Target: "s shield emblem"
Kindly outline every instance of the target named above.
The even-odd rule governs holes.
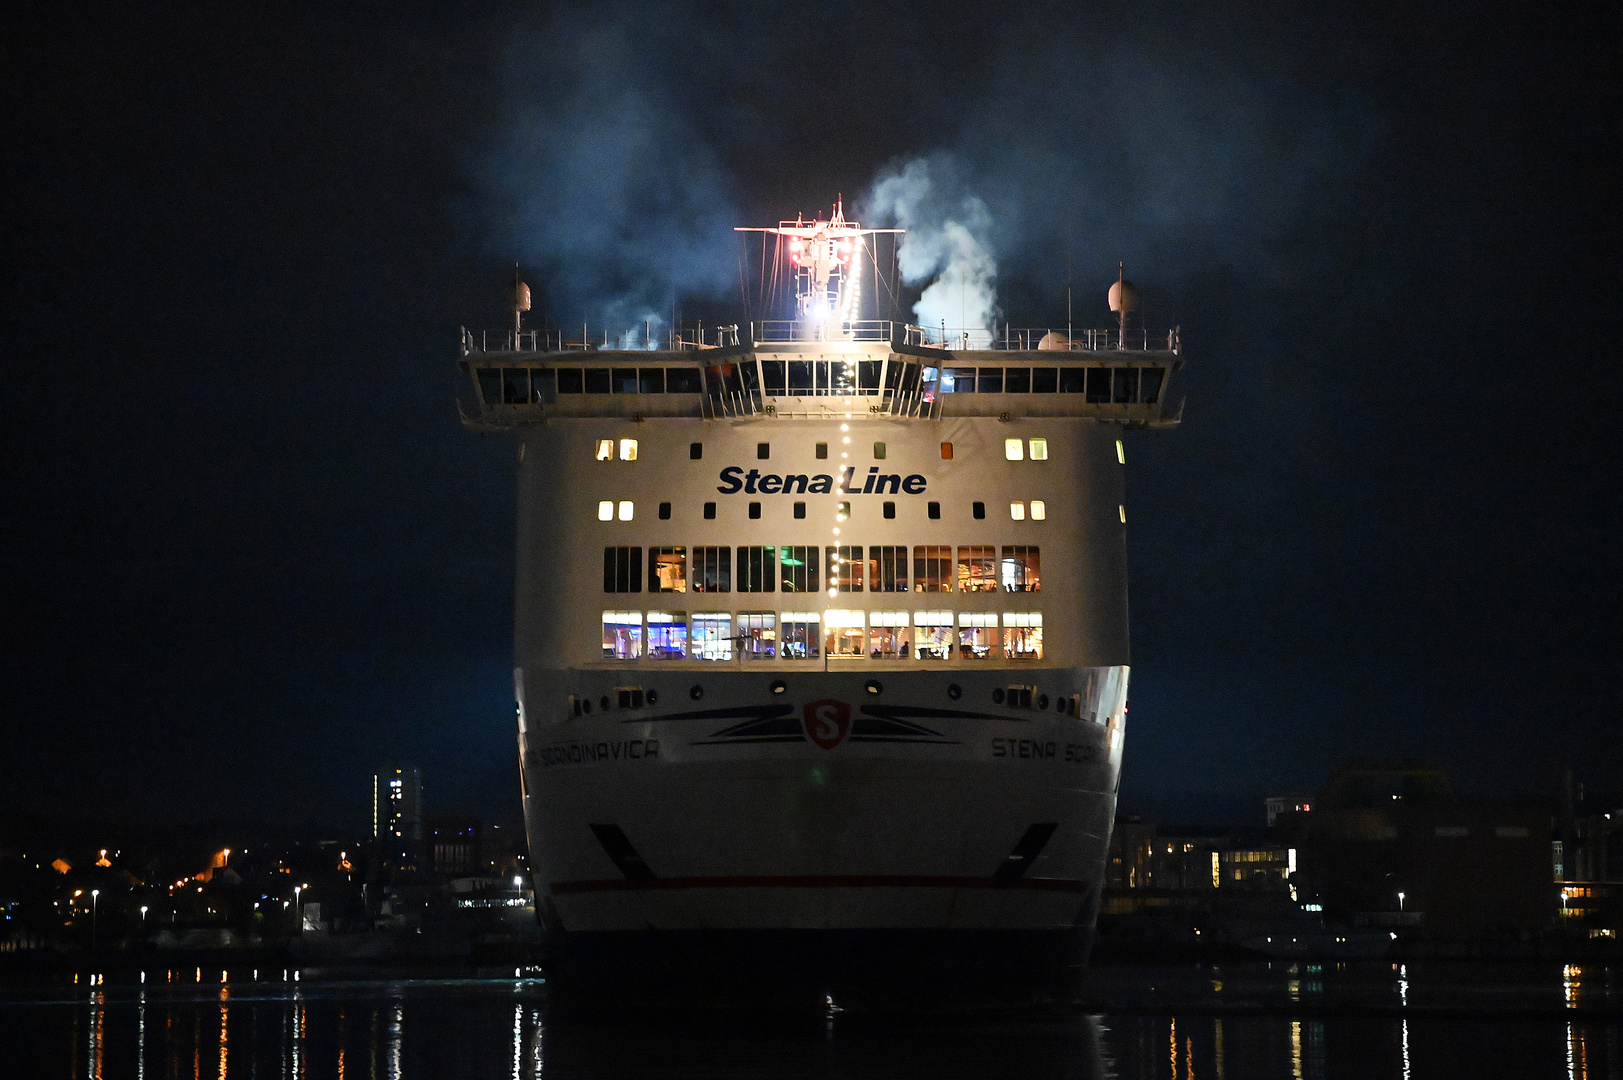
[[[843,741],[849,733],[851,724],[850,707],[847,703],[834,700],[825,700],[805,704],[803,713],[805,730],[811,741],[826,750],[832,749]]]

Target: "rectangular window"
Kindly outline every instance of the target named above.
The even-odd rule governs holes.
[[[894,519],[896,516],[896,503],[887,501],[882,504],[882,517],[885,519]]]
[[[598,521],[612,521],[614,517],[614,503],[611,501],[600,501],[598,504]]]
[[[942,442],[940,445],[940,457],[944,460],[952,460],[954,455],[954,448],[952,442]]]
[[[687,621],[685,612],[667,612],[649,611],[647,615],[647,654],[649,659],[687,659]]]
[[[634,368],[613,368],[612,373],[612,391],[617,394],[637,394],[639,389],[638,371]]]
[[[1164,373],[1161,368],[1144,368],[1141,373],[1140,402],[1147,404],[1155,404],[1158,400]]]
[[[663,394],[665,390],[665,372],[663,368],[641,368],[639,372],[639,392],[643,394]]]
[[[777,581],[776,548],[772,546],[740,546],[737,550],[737,591],[755,593],[775,591]]]
[[[621,521],[629,521],[633,520],[634,510],[634,503],[631,501],[620,501],[617,505],[617,519]]]
[[[556,373],[557,379],[557,387],[560,394],[564,393],[577,394],[583,392],[582,371],[576,368],[559,368]]]
[[[859,546],[829,546],[827,550],[828,566],[827,578],[831,586],[841,593],[857,593],[863,591],[863,548]]]
[[[761,518],[762,514],[762,503],[753,501],[748,503],[747,512],[748,519],[757,520]]]
[[[939,520],[941,515],[940,510],[940,503],[935,501],[927,502],[927,518],[931,520]]]
[[[702,442],[692,442],[690,445],[690,459],[695,460],[702,459],[703,453],[703,446]]]
[[[649,591],[656,593],[670,592],[677,593],[687,592],[687,547],[650,547],[648,557],[648,571]]]
[[[953,553],[951,545],[914,546],[913,587],[916,592],[946,592],[951,590],[953,573]]]
[[[851,504],[847,501],[837,502],[837,520],[844,521],[850,517],[851,509]]]
[[[958,619],[959,655],[961,659],[987,659],[993,656],[998,646],[998,615],[993,612],[960,612]]]
[[[1005,657],[1011,659],[1042,659],[1042,615],[1038,612],[1023,613],[1005,613],[1003,617],[1003,649]]]
[[[608,461],[613,460],[615,453],[614,440],[610,439],[601,439],[596,441],[596,449],[595,456],[597,461]]]
[[[1011,368],[1006,369],[1005,384],[1005,393],[1028,393],[1031,389],[1031,368]]]
[[[916,655],[918,659],[951,659],[953,654],[953,616],[951,611],[919,611],[914,613]]]
[[[998,590],[997,571],[997,550],[993,545],[978,546],[959,546],[957,561],[957,583],[959,592],[994,592]]]
[[[828,444],[825,442],[819,442],[815,444],[815,457],[818,459],[828,459]]]
[[[1000,566],[1000,576],[1004,592],[1040,592],[1040,552],[1038,546],[1016,545],[1003,545]]]
[[[871,592],[908,592],[908,550],[906,546],[873,546],[868,549],[868,581]]]
[[[875,459],[886,460],[887,450],[886,442],[875,442],[873,445],[873,455]]]
[[[819,659],[821,653],[820,613],[816,612],[800,612],[786,611],[782,613],[780,658],[791,660]]]
[[[666,370],[666,393],[688,393],[697,394],[702,392],[702,381],[700,369],[696,366],[679,368],[670,368]]]
[[[1111,373],[1109,368],[1091,368],[1086,370],[1086,402],[1091,403],[1106,403],[1110,402],[1111,386]]]
[[[641,613],[634,611],[603,611],[602,616],[602,646],[604,659],[639,659],[642,652],[643,626]]]
[[[660,502],[658,509],[658,516],[660,520],[668,520],[671,518],[672,506],[671,502]]]
[[[1058,389],[1058,368],[1033,368],[1031,374],[1031,392],[1036,393],[1055,393]]]
[[[604,591],[608,593],[629,593],[640,592],[642,588],[641,547],[612,546],[604,548],[603,567],[603,579]]]
[[[1014,461],[1024,460],[1024,443],[1022,439],[1016,438],[1007,438],[1005,442],[1005,455],[1007,460]]]
[[[976,391],[976,369],[971,367],[959,368],[942,368],[940,379],[940,393],[972,393]]]
[[[858,361],[859,383],[860,393],[866,395],[877,395],[880,390],[882,361],[872,360]]]
[[[876,612],[868,613],[868,654],[870,658],[883,660],[902,659],[911,659],[911,614],[905,611],[891,612]]]
[[[862,657],[864,653],[864,612],[857,610],[829,610],[824,613],[825,641],[825,652],[828,657]]]
[[[619,459],[623,461],[634,461],[637,459],[638,441],[634,439],[621,439],[619,442]]]
[[[787,363],[787,379],[789,396],[811,396],[814,392],[813,367],[813,361],[792,360]]]
[[[1002,368],[980,368],[978,372],[978,393],[1003,393],[1004,373]]]
[[[1044,461],[1048,459],[1048,450],[1046,438],[1031,438],[1029,442],[1029,456],[1032,461]]]
[[[706,520],[714,520],[717,515],[717,504],[714,502],[707,502],[703,504],[703,518]]]
[[[526,404],[529,400],[529,369],[519,368],[503,369],[503,396],[502,400],[504,404]]]
[[[731,592],[731,548],[723,546],[702,546],[693,548],[692,569],[690,586],[694,592]]]
[[[611,390],[611,372],[609,368],[586,368],[584,372],[584,386],[586,394],[608,394]]]
[[[1010,503],[1010,509],[1011,519],[1017,521],[1021,521],[1025,520],[1026,514],[1026,508],[1024,502],[1017,502]]]
[[[805,519],[806,515],[806,503],[797,501],[793,505],[793,517],[796,519]]]
[[[979,520],[984,520],[986,515],[985,506],[984,502],[978,501],[972,502],[972,518]]]
[[[742,659],[746,661],[776,659],[778,655],[777,618],[774,612],[742,612],[737,615],[739,643]]]
[[[1138,369],[1134,368],[1112,368],[1113,402],[1118,404],[1131,403],[1135,400],[1137,395]]]
[[[695,612],[691,617],[689,659],[712,661],[731,661],[733,657],[732,617],[730,613],[709,613]]]
[[[784,593],[815,593],[820,591],[819,576],[819,549],[814,546],[784,546],[779,549],[779,561],[781,568],[781,588]]]
[[[1030,505],[1030,516],[1033,521],[1041,521],[1046,519],[1046,503],[1041,500],[1033,500]]]
[[[765,460],[770,458],[770,442],[761,442],[757,444],[756,454],[758,460]]]
[[[1088,369],[1079,367],[1060,368],[1059,375],[1059,393],[1081,393],[1085,390]]]
[[[785,362],[780,360],[760,360],[763,380],[763,391],[766,396],[779,397],[785,395]]]

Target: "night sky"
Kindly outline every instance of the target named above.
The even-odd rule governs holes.
[[[1183,427],[1127,435],[1134,670],[1123,808],[1177,821],[1259,821],[1262,796],[1315,786],[1343,756],[1421,757],[1446,767],[1469,795],[1546,799],[1569,762],[1593,793],[1619,796],[1619,349],[1620,38],[1615,7],[1482,5],[601,4],[563,8],[394,3],[312,7],[63,4],[5,16],[4,368],[0,812],[46,811],[167,823],[210,816],[363,829],[370,772],[388,760],[421,764],[428,811],[515,816],[518,790],[510,673],[514,514],[511,442],[462,430],[454,406],[457,326],[501,326],[501,289],[522,258],[543,317],[570,325],[668,309],[675,272],[683,320],[739,317],[736,226],[861,202],[878,176],[923,158],[950,199],[978,197],[991,213],[1001,309],[1016,326],[1064,325],[1068,274],[1079,325],[1106,325],[1104,290],[1124,259],[1155,326],[1182,325],[1187,355]]]

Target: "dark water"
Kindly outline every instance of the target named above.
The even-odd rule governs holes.
[[[1430,964],[1102,967],[1091,973],[1090,1007],[1057,1016],[976,1017],[903,1022],[830,1011],[796,1017],[558,1017],[548,1011],[544,980],[522,972],[444,979],[359,977],[343,973],[201,969],[14,980],[0,989],[0,1078],[264,1078],[417,1078],[664,1077],[1035,1077],[1212,1080],[1263,1078],[1557,1077],[1578,1080],[1623,1077],[1623,972],[1603,966]]]

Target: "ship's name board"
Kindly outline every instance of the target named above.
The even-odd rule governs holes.
[[[834,476],[827,474],[763,474],[753,467],[747,471],[738,466],[729,466],[720,471],[717,491],[723,494],[827,494],[836,491],[846,494],[902,494],[917,495],[926,493],[927,478],[919,474],[881,474],[878,466],[870,466],[866,477],[857,478],[855,466],[842,469],[837,485]]]

